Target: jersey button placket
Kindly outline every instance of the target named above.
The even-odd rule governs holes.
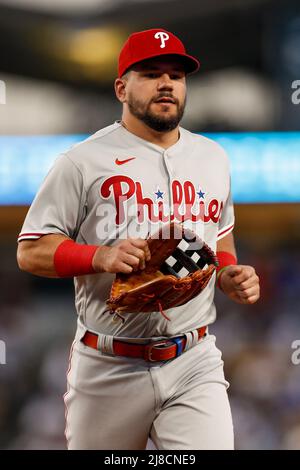
[[[166,150],[163,154],[163,157],[167,174],[168,176],[168,192],[170,209],[173,211],[173,202],[171,184],[173,176],[173,170],[169,155]]]

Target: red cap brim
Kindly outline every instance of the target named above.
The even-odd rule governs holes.
[[[142,61],[139,60],[133,63],[125,70],[121,72],[119,76],[121,77],[123,75],[131,68],[135,65],[139,63],[155,57],[160,57],[164,55],[171,57],[175,57],[180,59],[180,60],[184,65],[184,69],[185,67],[186,74],[191,74],[197,72],[200,67],[200,62],[196,58],[192,56],[187,54],[175,53],[165,52],[167,53],[154,54],[144,57]]]

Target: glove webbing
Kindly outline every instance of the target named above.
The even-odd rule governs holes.
[[[196,242],[192,240],[188,240],[184,238],[189,243],[189,247],[192,244],[197,244],[199,248],[195,247],[193,249],[189,249],[189,248],[184,251],[177,246],[171,256],[176,259],[176,263],[171,267],[165,260],[161,267],[161,271],[165,274],[171,274],[179,278],[180,278],[179,274],[178,274],[183,267],[187,269],[189,273],[191,273],[203,268],[207,264],[212,263],[212,258],[216,264],[217,261],[214,255],[206,244]],[[197,262],[191,259],[195,252],[199,257]]]

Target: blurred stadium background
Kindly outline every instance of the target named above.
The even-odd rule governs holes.
[[[69,350],[76,324],[72,281],[42,279],[19,271],[15,261],[16,239],[32,196],[48,167],[61,149],[69,147],[69,139],[79,139],[81,134],[90,134],[119,118],[121,109],[114,95],[113,86],[119,50],[125,38],[133,31],[156,27],[168,29],[181,37],[190,52],[199,57],[202,65],[199,73],[189,79],[189,98],[183,125],[194,132],[212,133],[224,143],[232,161],[234,197],[236,205],[236,243],[241,264],[254,264],[261,278],[263,298],[254,306],[240,306],[229,301],[220,293],[215,294],[219,317],[212,330],[217,336],[217,344],[223,353],[227,378],[231,383],[230,394],[238,449],[300,449],[300,366],[292,363],[292,342],[300,338],[300,249],[300,105],[296,105],[296,80],[300,80],[300,2],[267,0],[212,0],[205,2],[193,0],[110,0],[0,0],[0,287],[0,339],[6,344],[6,361],[0,359],[0,449],[65,449],[63,397]]]

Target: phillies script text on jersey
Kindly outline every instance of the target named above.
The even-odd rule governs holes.
[[[182,184],[179,180],[174,180],[171,185],[172,202],[171,211],[169,206],[165,206],[163,201],[156,201],[151,198],[144,195],[141,182],[135,181],[130,177],[123,175],[118,175],[107,178],[101,186],[100,193],[103,198],[108,198],[113,194],[116,210],[116,224],[121,225],[125,220],[125,202],[130,199],[135,198],[137,210],[137,219],[139,223],[143,223],[146,219],[152,222],[167,222],[174,219],[180,222],[186,220],[207,222],[211,221],[217,223],[220,218],[223,206],[223,202],[213,198],[207,203],[202,200],[197,201],[196,193],[196,189],[191,181],[186,181]],[[153,207],[158,206],[158,212],[156,215]],[[127,188],[124,191],[124,185],[122,183],[126,184]]]

